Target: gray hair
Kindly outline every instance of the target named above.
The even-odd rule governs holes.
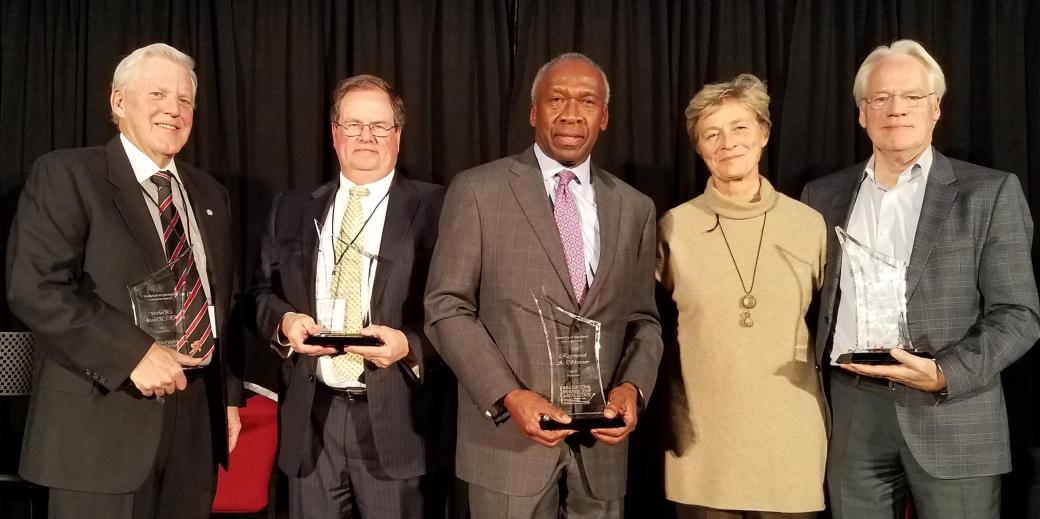
[[[598,71],[605,86],[605,95],[604,104],[609,106],[610,94],[610,84],[604,71],[595,61],[583,54],[575,52],[570,52],[559,55],[553,58],[542,66],[537,72],[534,78],[531,89],[531,99],[532,103],[536,102],[537,93],[538,87],[548,70],[557,64],[566,61],[579,61],[590,65]]]
[[[137,49],[121,60],[114,71],[112,82],[112,90],[123,90],[134,78],[136,68],[145,58],[154,57],[163,57],[188,69],[192,85],[192,98],[196,96],[198,80],[194,70],[195,62],[193,58],[171,46],[163,43],[154,43]],[[118,119],[113,112],[112,121],[118,125]]]
[[[700,119],[716,112],[728,100],[733,100],[741,103],[749,109],[755,116],[758,122],[766,128],[771,128],[771,122],[769,110],[770,98],[765,84],[755,75],[745,73],[739,75],[728,81],[709,84],[701,88],[690,101],[685,112],[687,132],[691,142],[695,145],[698,141],[696,133],[696,126]]]
[[[861,65],[855,77],[853,88],[854,100],[858,105],[865,95],[866,84],[873,69],[880,60],[894,55],[905,55],[913,58],[920,62],[926,69],[931,90],[935,93],[937,98],[941,99],[944,95],[946,90],[945,76],[941,68],[934,58],[929,54],[921,44],[912,40],[905,39],[893,42],[890,46],[878,46],[867,56]]]

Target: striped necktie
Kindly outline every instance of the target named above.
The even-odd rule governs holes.
[[[188,242],[181,216],[173,202],[171,174],[164,170],[153,175],[150,180],[158,189],[158,211],[163,232],[162,237],[168,265],[173,265],[174,271],[179,277],[176,288],[186,290],[187,296],[180,313],[176,317],[177,326],[184,331],[175,349],[179,352],[197,358],[207,358],[212,354],[214,343],[208,309],[208,302],[196,264]]]

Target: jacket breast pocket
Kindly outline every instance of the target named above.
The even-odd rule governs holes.
[[[974,279],[976,270],[976,257],[975,242],[968,240],[951,240],[935,246],[930,262],[930,267],[937,269],[940,275],[947,279]]]

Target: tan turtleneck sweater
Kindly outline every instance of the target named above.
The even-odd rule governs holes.
[[[776,191],[764,177],[756,202],[742,202],[722,196],[710,179],[704,194],[666,213],[659,222],[658,279],[671,294],[678,308],[678,335],[682,373],[688,405],[670,413],[675,431],[686,431],[680,448],[665,455],[666,497],[672,501],[721,509],[796,512],[822,510],[826,446],[824,405],[804,317],[815,291],[820,287],[825,260],[826,234],[823,217],[807,206]],[[742,327],[740,299],[745,295],[719,225],[724,231],[741,277],[758,302],[750,312],[754,326]],[[757,271],[754,263],[764,220],[765,225]]]

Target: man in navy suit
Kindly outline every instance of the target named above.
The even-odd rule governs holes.
[[[261,262],[254,283],[259,331],[272,337],[272,345],[282,359],[285,388],[280,402],[281,430],[279,465],[289,477],[291,518],[359,517],[416,518],[443,514],[447,478],[431,475],[451,461],[454,417],[454,380],[423,334],[423,296],[429,260],[435,244],[443,193],[442,187],[406,178],[395,168],[405,119],[403,101],[387,82],[375,76],[361,75],[342,80],[333,91],[330,130],[341,170],[336,179],[318,188],[291,191],[277,197],[263,242]],[[378,337],[383,345],[339,348],[305,343],[306,339],[324,328],[341,329]],[[325,313],[323,302],[342,301],[339,313]]]

